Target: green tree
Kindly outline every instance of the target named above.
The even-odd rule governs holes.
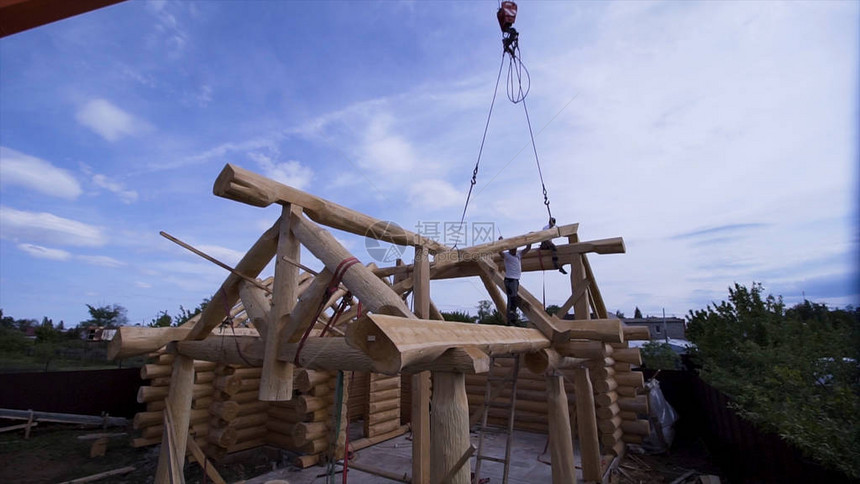
[[[90,319],[81,322],[80,324],[86,326],[94,325],[95,326],[102,326],[106,328],[115,328],[124,325],[128,323],[126,308],[116,304],[96,307],[86,304],[90,315]]]
[[[546,307],[545,310],[548,314],[553,315],[554,315],[562,308],[559,306],[554,304]]]
[[[640,348],[643,364],[646,368],[653,369],[675,370],[680,368],[681,363],[678,354],[673,350],[669,344],[662,342],[650,341]]]
[[[634,318],[638,319],[642,319],[643,317],[643,316],[640,310],[637,305],[637,307],[635,307],[634,316]]]
[[[447,321],[459,322],[474,323],[478,317],[474,316],[471,316],[468,312],[462,311],[445,312],[441,312],[443,318]]]
[[[60,340],[63,335],[53,327],[53,321],[44,316],[42,323],[35,328],[35,332],[37,343],[45,343],[54,342]]]
[[[619,310],[616,310],[615,315],[616,318],[620,319],[624,319],[625,317],[624,313]]]
[[[761,284],[754,283],[750,288],[737,284],[729,290],[728,300],[689,313],[688,336],[696,346],[692,353],[704,379],[730,396],[739,414],[764,428],[775,432],[811,457],[856,479],[860,478],[860,419],[860,366],[860,310],[835,310],[807,301],[786,310],[781,297],[765,296]]]
[[[189,310],[180,305],[180,310],[178,315],[173,317],[173,326],[180,326],[185,323],[193,317],[202,312],[210,302],[210,298],[204,298],[200,304],[193,310]]]
[[[158,316],[150,321],[148,325],[150,327],[168,327],[172,325],[173,319],[166,310],[158,313]]]
[[[504,317],[495,309],[490,301],[486,300],[482,300],[477,304],[478,311],[477,322],[481,324],[505,325]]]

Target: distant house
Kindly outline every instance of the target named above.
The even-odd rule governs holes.
[[[626,324],[633,326],[648,326],[652,340],[667,339],[665,338],[686,340],[686,328],[684,319],[673,317],[649,317],[645,318],[625,318],[621,320]]]
[[[99,326],[87,326],[81,334],[81,338],[88,341],[111,341],[116,333],[116,329],[111,329]]]

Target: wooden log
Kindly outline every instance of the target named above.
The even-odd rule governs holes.
[[[430,404],[431,390],[431,372],[425,371],[412,375],[411,380],[411,403],[410,414],[413,433],[412,458],[412,477],[415,484],[430,484],[431,448]],[[413,278],[414,284],[414,308],[417,316],[425,319],[429,317],[430,298],[429,291],[430,287],[429,254],[425,249],[416,247]],[[372,406],[369,411],[374,412]]]
[[[312,455],[303,455],[295,456],[292,461],[292,464],[301,469],[305,469],[312,466],[316,465],[320,462],[321,458],[320,454],[316,454]]]
[[[637,412],[627,411],[620,411],[618,415],[623,419],[621,420],[636,420],[639,416],[635,413]]]
[[[614,370],[617,372],[628,372],[632,371],[632,365],[628,363],[616,362],[614,366]]]
[[[585,273],[585,270],[581,255],[575,257],[570,266],[570,276],[571,291],[572,295],[578,295],[578,297],[572,296],[575,320],[590,320],[591,316],[589,308],[590,304],[590,295],[587,291],[591,284]],[[575,243],[578,239],[574,234],[569,237],[569,243]]]
[[[399,415],[395,419],[374,423],[368,426],[367,436],[372,437],[390,432],[400,427],[400,420]]]
[[[268,414],[270,418],[290,423],[305,422],[325,422],[329,415],[329,410],[326,408],[310,413],[298,413],[292,408],[269,407]]]
[[[232,374],[240,377],[244,379],[259,379],[261,376],[262,368],[256,367],[253,368],[249,367],[243,368],[232,368]]]
[[[596,340],[606,342],[623,342],[622,325],[620,319],[602,319],[580,320],[558,320],[556,317],[556,325],[560,331],[565,331],[574,339],[579,339]]]
[[[170,379],[170,377],[161,377],[157,378],[154,378],[150,380],[149,386],[152,387],[165,387],[165,388],[169,385]]]
[[[620,441],[622,436],[624,432],[620,427],[613,432],[604,434],[600,436],[600,441],[602,445],[609,448],[613,447],[616,443]]]
[[[210,414],[228,422],[237,418],[240,406],[239,402],[233,401],[214,401],[208,410]]]
[[[133,429],[140,429],[156,425],[161,425],[163,418],[163,411],[153,411],[151,412],[138,412],[133,419]],[[195,423],[201,422],[207,420],[209,415],[208,411],[204,408],[199,410],[192,410],[189,418],[190,422]]]
[[[297,422],[292,422],[284,421],[276,419],[270,419],[266,425],[270,433],[275,433],[284,435],[288,436],[293,442],[293,431]]]
[[[228,336],[210,337],[204,340],[196,341],[179,341],[177,345],[177,351],[181,354],[198,359],[203,359],[224,364],[247,365],[262,365],[263,357],[263,342],[261,338],[240,336],[236,337]]]
[[[262,446],[266,444],[265,437],[259,437],[252,439],[238,442],[232,446],[229,446],[228,453],[234,453],[255,448]]]
[[[231,375],[229,376],[218,376],[215,380],[213,386],[217,389],[224,393],[231,396],[237,394],[241,388],[242,384],[242,378]]]
[[[596,404],[601,407],[606,407],[610,406],[618,401],[618,397],[617,393],[613,391],[614,392],[602,393],[595,395],[594,399]]]
[[[619,440],[616,444],[609,449],[608,450],[610,455],[619,456],[623,453],[626,446],[625,442],[621,440]]]
[[[349,327],[347,333],[347,343],[363,351],[373,359],[378,372],[396,374],[408,365],[431,362],[453,347],[473,346],[490,355],[505,353],[534,351],[549,346],[549,341],[538,331],[531,329],[463,323],[446,322],[444,331],[439,330],[439,322],[427,320],[409,320],[399,317],[376,314],[370,314]]]
[[[600,407],[595,409],[596,416],[601,419],[610,419],[619,414],[621,410],[618,404],[614,402],[614,404],[604,407]]]
[[[266,293],[260,288],[244,280],[239,282],[239,295],[244,309],[250,321],[260,334],[266,334],[269,315],[270,314],[272,305]]]
[[[635,372],[616,372],[615,379],[620,386],[628,386],[638,388],[644,388],[644,376],[642,372],[637,371]]]
[[[382,401],[376,402],[368,402],[368,410],[370,414],[373,414],[386,411],[390,411],[394,409],[399,409],[400,405],[399,397],[396,399],[390,399]]]
[[[326,437],[329,432],[329,425],[325,422],[300,422],[294,424],[292,428],[292,437],[294,442],[299,445],[303,445],[309,441]]]
[[[642,364],[641,354],[639,348],[627,348],[625,349],[616,349],[613,354],[613,359],[617,361],[622,362],[633,364],[638,366]]]
[[[557,351],[551,348],[544,348],[532,353],[528,353],[524,356],[523,360],[528,370],[535,374],[549,374],[561,369],[581,367],[588,359],[561,356]]]
[[[546,396],[548,404],[547,420],[549,429],[549,447],[552,463],[552,484],[562,484],[575,482],[576,478],[573,443],[567,396],[564,386],[563,376],[547,376],[546,381]]]
[[[622,420],[621,415],[617,415],[609,419],[605,419],[599,418],[597,421],[598,428],[601,433],[613,433],[620,428]]]
[[[504,296],[496,285],[495,285],[491,276],[485,269],[479,273],[479,276],[485,288],[489,294],[499,314],[506,318],[507,302]]]
[[[170,387],[166,402],[165,416],[174,428],[165,427],[162,441],[166,443],[171,436],[170,445],[162,445],[158,461],[155,480],[156,484],[171,483],[173,463],[184,462],[188,434],[188,428],[190,424],[192,411],[191,406],[193,395],[193,383],[194,367],[192,358],[177,356],[174,361]]]
[[[611,354],[612,348],[601,341],[589,340],[573,340],[559,344],[554,347],[561,355],[580,358],[597,359],[601,359]]]
[[[619,397],[635,397],[638,393],[636,388],[632,387],[623,386],[619,386],[614,390],[618,393]]]
[[[310,454],[315,454],[323,452],[328,448],[328,440],[325,438],[319,438],[321,439],[314,440],[307,443],[298,447],[298,450]]]
[[[284,204],[279,225],[279,232],[272,305],[267,324],[268,329],[264,343],[264,358],[259,389],[259,400],[266,401],[290,400],[293,389],[293,371],[294,367],[291,363],[282,361],[277,358],[282,339],[290,337],[294,328],[288,328],[290,321],[290,314],[296,306],[298,267],[285,261],[284,258],[298,260],[300,253],[300,244],[291,231],[293,209],[290,204]]]
[[[194,383],[196,384],[211,383],[215,377],[215,373],[212,371],[208,371],[206,372],[195,372],[194,379]]]
[[[607,379],[602,379],[598,380],[596,379],[593,383],[594,390],[599,393],[606,393],[618,390],[618,384],[614,378],[609,378]]]
[[[231,396],[228,396],[230,400],[234,401],[241,404],[245,404],[255,402],[259,402],[258,397],[258,392],[255,388],[251,390],[241,391]]]
[[[626,420],[621,422],[621,428],[625,434],[633,434],[642,436],[646,436],[650,435],[650,424],[648,420],[642,419],[636,420]]]
[[[237,429],[231,426],[219,427],[210,427],[207,437],[207,441],[217,446],[227,448],[236,443],[238,437],[237,434]]]
[[[624,333],[624,337],[625,341],[640,340],[646,341],[651,339],[650,335],[650,331],[648,326],[641,326],[623,325],[622,329]]]
[[[148,380],[157,378],[162,377],[169,377],[172,372],[172,367],[167,365],[157,364],[146,364],[141,367],[140,374],[141,379]]]
[[[292,437],[283,433],[269,431],[266,435],[265,439],[267,443],[276,447],[290,450],[297,451],[298,448],[293,441]]]
[[[470,445],[468,422],[469,418],[464,375],[455,373],[433,372],[433,386],[431,424],[431,460],[433,464],[430,470],[431,475],[430,482],[440,482],[443,477],[447,475]],[[468,484],[470,479],[469,468],[462,468],[451,479],[452,484]]]
[[[271,180],[249,171],[227,163],[217,179],[212,191],[215,195],[255,206],[264,207],[274,203],[299,205],[311,219],[320,224],[362,236],[382,240],[400,245],[425,246],[433,253],[448,250],[444,245],[401,228],[394,224],[382,221],[332,202]]]
[[[371,394],[375,392],[390,390],[397,390],[399,397],[400,381],[400,377],[392,377],[382,380],[377,380],[371,379],[369,386],[369,390]],[[379,400],[383,400],[380,397]]]
[[[360,264],[354,264],[348,268],[342,276],[343,284],[356,295],[368,311],[376,313],[394,314],[401,317],[410,318],[415,318],[402,299],[366,267]],[[337,269],[341,262],[352,257],[350,253],[327,231],[301,216],[293,215],[292,220],[294,233],[303,244],[334,273]]]
[[[242,428],[237,426],[237,437],[236,444],[235,444],[229,448],[232,452],[234,447],[239,444],[254,440],[259,440],[263,438],[267,432],[266,425],[261,426],[247,427]]]
[[[238,286],[243,278],[231,272],[203,310],[201,317],[194,326],[191,332],[187,337],[181,339],[196,340],[203,339],[217,326],[222,322],[227,315],[225,308],[231,308],[239,299]],[[260,237],[235,267],[235,271],[247,277],[256,278],[276,254],[280,225],[280,219],[274,225],[265,232]]]
[[[588,369],[573,369],[575,387],[578,430],[580,445],[583,479],[587,481],[598,481],[602,479],[601,472],[601,466],[594,401]]]
[[[564,236],[576,233],[579,224],[572,224],[562,227],[552,227],[548,229],[515,236],[465,248],[438,253],[434,258],[434,267],[438,269],[448,265],[463,261],[472,261],[476,259],[489,257],[512,249],[526,246]]]
[[[621,410],[636,412],[637,414],[644,415],[648,415],[648,401],[646,395],[640,395],[632,398],[627,397],[618,399],[618,404]]]
[[[251,379],[246,379],[242,378],[239,389],[237,393],[246,392],[253,392],[257,391],[260,385],[261,379],[257,378]]]
[[[333,380],[333,374],[329,372],[311,370],[304,368],[296,370],[294,384],[296,389],[302,392],[308,392],[314,387],[326,384]]]
[[[377,412],[373,412],[369,413],[368,418],[369,422],[373,424],[390,420],[399,420],[400,417],[399,398],[396,400],[398,404],[396,408],[391,409]]]
[[[237,417],[231,422],[231,425],[239,429],[251,427],[255,427],[266,424],[269,419],[267,413],[254,413]]]

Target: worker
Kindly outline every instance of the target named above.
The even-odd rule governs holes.
[[[559,263],[557,251],[557,248],[554,243],[550,240],[542,241],[538,250],[551,250],[552,258],[553,265],[554,269],[558,269],[562,274],[568,274]],[[547,230],[556,226],[556,221],[554,217],[549,217],[549,223],[545,226],[544,226],[543,230]]]
[[[507,325],[517,325],[518,320],[517,309],[519,305],[519,299],[518,292],[521,273],[521,262],[522,256],[530,250],[532,246],[528,245],[522,251],[518,251],[516,247],[501,253],[504,261],[505,269],[505,277],[504,282],[507,298],[507,308],[506,315]]]

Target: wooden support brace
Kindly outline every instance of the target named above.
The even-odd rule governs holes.
[[[598,481],[602,480],[600,453],[593,391],[589,376],[588,369],[574,369],[574,383],[580,446],[583,477],[584,481]]]

